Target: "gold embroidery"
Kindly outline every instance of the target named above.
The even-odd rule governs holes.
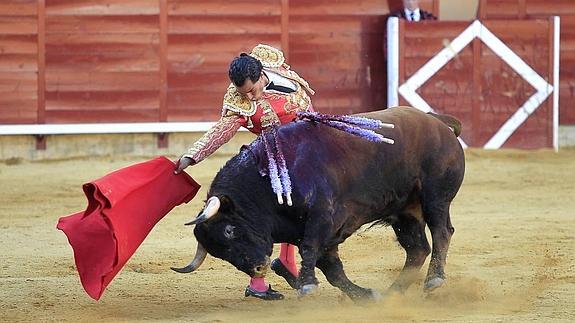
[[[284,55],[282,51],[269,45],[260,44],[252,49],[251,56],[259,60],[263,64],[264,69],[268,69],[289,79],[295,81],[303,86],[312,96],[315,92],[311,88],[307,82],[295,72],[291,70],[289,65],[285,63]]]
[[[276,125],[280,125],[281,123],[278,116],[269,102],[269,101],[264,99],[259,101],[258,104],[261,106],[263,114],[260,119],[260,124],[262,129],[264,129],[268,127]]]
[[[251,101],[246,97],[237,91],[235,84],[230,84],[224,96],[223,105],[223,111],[229,110],[231,111],[247,117],[254,115],[256,111],[256,107],[255,103]]]
[[[285,59],[282,51],[271,46],[262,44],[260,44],[255,47],[251,50],[250,56],[254,57],[260,61],[264,67],[271,68],[277,68],[283,65],[285,61]],[[285,65],[289,68],[289,66]]]
[[[302,88],[303,87],[299,87],[295,92],[289,93],[286,97],[286,102],[284,106],[285,111],[290,113],[294,111],[307,111],[311,103],[311,98],[307,94]]]
[[[228,116],[224,116],[209,130],[197,141],[193,145],[183,157],[188,157],[192,159],[197,163],[198,163],[210,155],[221,146],[230,140],[241,126],[241,117],[237,115],[232,115]]]

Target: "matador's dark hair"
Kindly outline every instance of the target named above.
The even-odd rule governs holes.
[[[234,58],[230,64],[229,71],[229,78],[235,85],[239,87],[244,85],[245,81],[249,78],[252,82],[256,82],[259,78],[262,71],[263,67],[260,61],[253,57],[245,53],[241,53],[239,57]]]

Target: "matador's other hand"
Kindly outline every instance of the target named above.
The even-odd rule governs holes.
[[[182,157],[177,161],[175,171],[174,169],[174,174],[179,174],[186,168],[191,165],[195,164],[194,160],[192,158],[188,157]]]

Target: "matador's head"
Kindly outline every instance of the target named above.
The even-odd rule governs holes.
[[[249,100],[254,101],[261,99],[265,87],[269,81],[263,70],[262,63],[257,59],[243,52],[242,54],[231,61],[229,71],[229,77],[231,81],[236,87],[239,93],[246,96]]]

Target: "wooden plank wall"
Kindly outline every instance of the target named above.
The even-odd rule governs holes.
[[[228,84],[227,71],[231,59],[261,42],[283,48],[292,68],[308,80],[317,93],[313,100],[317,110],[332,113],[350,113],[385,107],[386,75],[383,48],[386,15],[401,6],[401,0],[318,0],[313,2],[302,0],[239,0],[235,1],[213,0],[1,0],[0,5],[0,124],[37,123],[194,121],[214,120],[219,117],[222,98]],[[438,0],[421,0],[421,7],[438,15]]]
[[[308,80],[316,92],[313,101],[316,110],[327,113],[346,114],[386,108],[386,80],[387,76],[383,42],[387,16],[390,7],[392,11],[401,7],[401,1],[389,1],[389,7],[381,0],[317,0],[312,2],[305,0],[289,0],[289,53],[291,66]],[[438,15],[438,1],[421,1],[421,7]]]
[[[471,114],[461,114],[462,107],[470,108],[472,104],[473,87],[471,82],[473,81],[473,48],[468,46],[461,51],[457,57],[441,69],[419,89],[418,93],[433,107],[441,107],[439,111],[458,116],[465,125],[471,124]],[[428,61],[445,47],[445,41],[454,39],[470,24],[466,22],[443,22],[439,24],[434,22],[406,23],[401,22],[401,44],[400,52],[404,53],[400,59],[400,85],[408,79]],[[401,104],[408,104],[404,100]]]
[[[168,101],[170,121],[180,121],[192,119],[199,120],[214,120],[220,116],[223,96],[229,83],[227,72],[230,61],[241,52],[249,52],[252,47],[260,43],[281,47],[281,0],[262,1],[252,0],[230,1],[194,0],[170,0],[168,6]]]
[[[532,87],[482,42],[476,40],[466,47],[453,59],[419,89],[418,93],[433,107],[439,112],[454,115],[463,122],[463,138],[468,145],[482,147],[493,135],[524,103],[535,91]],[[550,53],[549,31],[552,27],[549,19],[532,21],[517,21],[509,22],[501,20],[483,21],[486,27],[490,30],[547,81],[552,83],[552,75]],[[469,26],[469,22],[411,23],[402,22],[400,26],[403,55],[400,62],[400,84],[409,78],[453,39]],[[547,99],[510,139],[505,143],[504,148],[533,148],[552,147],[551,99]],[[408,103],[402,98],[403,104]]]
[[[561,33],[560,74],[560,124],[571,125],[575,125],[575,1],[570,0],[481,0],[480,5],[479,15],[481,19],[523,19],[544,18],[557,15],[561,17]]]
[[[323,0],[311,2],[304,0],[290,0],[290,62],[304,78],[308,78],[312,86],[317,92],[313,100],[316,110],[328,113],[349,113],[384,108],[385,89],[385,68],[382,33],[385,28],[385,20],[386,8],[380,7],[378,11],[372,12],[376,1],[371,0],[351,1],[337,1]]]
[[[0,122],[5,123],[36,123],[38,119],[38,88],[37,83],[38,61],[38,5],[36,0],[20,1],[0,1]]]
[[[46,122],[51,123],[100,122],[134,122],[157,121],[159,110],[159,2],[146,0],[75,0],[47,0],[46,5]]]

